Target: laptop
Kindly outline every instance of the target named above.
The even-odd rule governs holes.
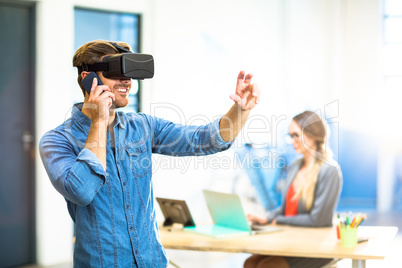
[[[274,232],[282,230],[280,227],[274,226],[249,225],[248,221],[243,209],[239,195],[218,192],[207,190],[203,190],[203,194],[205,198],[207,206],[214,223],[209,225],[199,225],[191,227],[184,227],[185,231],[193,232],[210,236],[217,238],[222,238],[238,236],[243,236],[266,233]]]

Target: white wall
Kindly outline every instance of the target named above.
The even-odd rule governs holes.
[[[279,1],[182,1],[178,0],[170,1],[157,0],[154,5],[153,36],[153,49],[156,65],[150,108],[148,112],[176,122],[198,124],[211,121],[218,116],[226,113],[233,103],[229,98],[230,94],[234,93],[237,75],[241,69],[253,74],[262,91],[263,97],[259,106],[252,115],[262,114],[267,115],[286,110],[281,105],[285,105],[283,94],[279,88],[282,65],[281,60],[281,25]],[[238,174],[233,157],[233,149],[227,152],[208,157],[194,158],[170,158],[154,155],[154,176],[155,196],[186,199],[194,215],[195,220],[201,220],[206,210],[199,202],[202,188],[212,188],[223,191],[230,191],[231,181]],[[268,129],[263,129],[261,133],[253,136],[261,141],[265,141],[269,136]],[[251,139],[243,132],[236,142],[241,144]]]
[[[173,106],[167,108],[149,109],[148,112],[176,121],[187,122],[202,115],[209,119],[225,112],[232,103],[227,97],[233,90],[237,73],[241,68],[253,73],[262,91],[261,104],[253,111],[252,116],[264,116],[268,125],[259,134],[245,130],[237,142],[271,142],[275,131],[279,133],[286,128],[289,120],[293,115],[306,109],[319,110],[322,115],[335,121],[343,128],[382,138],[374,132],[380,120],[373,123],[372,118],[382,112],[372,108],[377,102],[376,98],[382,90],[381,69],[381,12],[379,0],[311,0],[229,1],[191,1],[179,0],[171,1],[155,0],[154,11],[153,50],[157,65],[153,86],[151,102],[155,107],[157,103],[168,103]],[[203,187],[222,187],[220,182],[234,177],[238,171],[231,168],[200,168],[199,160],[169,160],[170,164],[166,168],[155,167],[155,195],[172,196],[190,199]],[[381,171],[382,166],[379,162],[381,189],[386,181],[384,193],[379,193],[379,199],[390,198],[389,186],[392,182],[389,176],[389,166],[385,168],[387,172]],[[232,168],[234,164],[231,151],[219,155],[220,159],[227,157]],[[287,120],[276,122],[272,117],[286,116]],[[180,173],[183,165],[189,166],[185,174]],[[186,190],[176,192],[170,185]],[[156,162],[163,162],[159,156],[155,156]]]
[[[155,59],[155,78],[143,81],[142,104],[145,112],[183,123],[201,123],[209,121],[226,112],[233,103],[228,96],[234,91],[237,73],[243,69],[254,74],[262,92],[261,102],[251,115],[251,130],[242,132],[236,144],[251,142],[273,143],[276,133],[285,131],[289,120],[293,115],[305,109],[327,111],[327,115],[337,118],[342,127],[371,133],[375,125],[370,120],[376,100],[369,96],[377,96],[381,89],[380,51],[381,43],[380,0],[251,0],[247,1],[179,0],[139,0],[135,1],[67,0],[62,1],[44,0],[38,2],[37,30],[37,137],[61,123],[69,114],[72,101],[71,89],[74,82],[59,75],[76,71],[70,66],[73,53],[73,5],[111,10],[143,13],[142,52],[153,54]],[[202,158],[170,158],[154,156],[154,174],[155,196],[181,198],[192,201],[199,197],[201,189],[205,187],[226,190],[235,176],[241,174],[233,160],[233,150],[215,156]],[[37,212],[38,262],[47,265],[71,260],[72,248],[72,225],[63,198],[52,188],[38,156],[37,171]],[[381,176],[387,179],[391,168],[380,163]],[[380,199],[389,194],[389,187],[385,187]]]
[[[36,106],[36,137],[41,137],[45,131],[52,129],[67,117],[71,104],[71,94],[72,81],[65,79],[66,75],[70,78],[71,66],[70,53],[73,43],[65,40],[73,40],[73,26],[63,22],[71,21],[73,11],[68,2],[42,1],[37,4],[37,49]],[[37,155],[36,189],[37,241],[37,257],[38,263],[46,265],[66,261],[72,257],[72,241],[73,231],[72,222],[67,212],[65,201],[53,188],[41,163],[39,155]],[[55,21],[61,22],[59,28]]]

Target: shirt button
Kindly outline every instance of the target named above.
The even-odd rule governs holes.
[[[127,185],[126,184],[125,180],[124,182],[123,180],[123,186]]]
[[[126,204],[126,208],[129,208],[129,204]]]
[[[135,229],[132,227],[130,227],[130,230],[133,231]]]
[[[135,250],[135,254],[138,254],[138,252],[139,251]]]

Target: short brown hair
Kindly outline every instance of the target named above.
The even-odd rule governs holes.
[[[122,53],[110,43],[116,43],[117,45],[129,50],[131,50],[130,46],[124,42],[114,42],[102,40],[96,40],[87,43],[78,48],[73,58],[73,66],[76,67],[82,66],[84,64],[92,64],[97,62],[101,62],[101,57],[108,55],[117,54]],[[81,83],[82,79],[79,73],[77,80],[85,97],[85,92],[86,92]]]

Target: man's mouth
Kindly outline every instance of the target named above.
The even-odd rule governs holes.
[[[115,90],[121,93],[127,93],[128,92],[128,88],[118,88]]]

